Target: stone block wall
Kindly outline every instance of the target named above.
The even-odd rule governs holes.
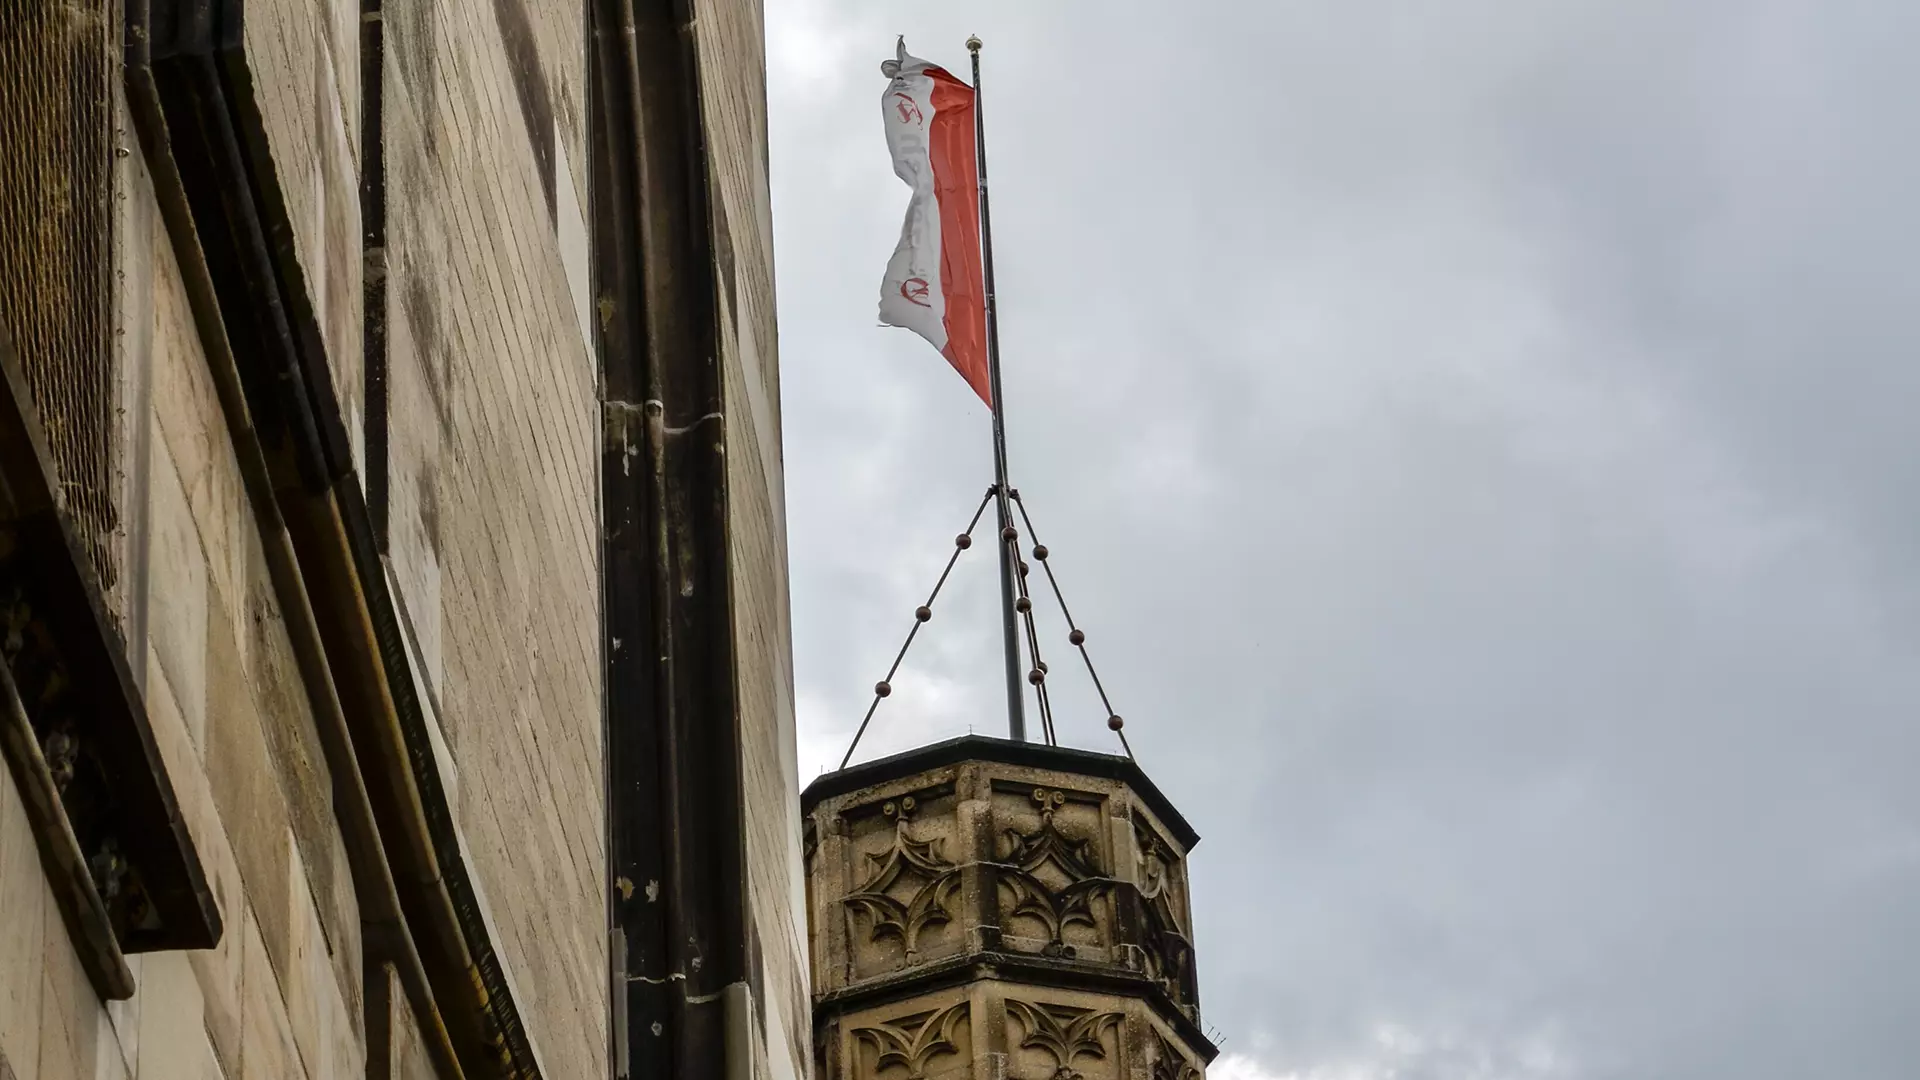
[[[254,97],[264,121],[267,147],[285,199],[304,290],[319,326],[334,394],[340,403],[356,467],[364,474],[365,456],[361,213],[361,124],[360,3],[356,0],[246,0],[243,37]]]
[[[757,946],[750,949],[757,1036],[755,1075],[783,1080],[800,1076],[809,1054],[808,986],[804,960],[804,887],[799,856],[798,794],[777,349],[762,22],[759,4],[703,0],[696,5],[715,264],[729,452],[726,459],[737,691],[740,720],[749,919]]]
[[[390,582],[410,632],[410,662],[439,730],[462,837],[507,976],[546,1076],[593,1076],[605,1070],[607,1024],[597,542],[597,389],[587,319],[582,4],[393,3],[381,136],[394,179],[388,206],[390,334]],[[125,458],[130,609],[127,645],[175,791],[226,926],[216,950],[129,957],[138,990],[131,1001],[103,1004],[83,974],[46,880],[12,773],[0,768],[0,1079],[432,1076],[413,1009],[385,971],[363,972],[359,914],[327,766],[244,485],[147,162],[122,105],[115,242],[120,376],[130,389]],[[244,6],[246,59],[276,183],[286,202],[302,297],[312,308],[360,482],[368,477],[365,254],[361,216],[362,108],[360,0],[252,0]],[[530,67],[538,92],[515,93]]]
[[[598,383],[590,335],[584,206],[584,5],[511,1],[408,0],[386,4],[382,103],[386,194],[384,322],[387,337],[389,569],[431,721],[445,751],[440,764],[504,963],[543,1068],[553,1077],[603,1072],[607,1031],[598,528]]]
[[[153,180],[129,134],[118,185],[121,361],[126,379],[143,388],[128,419],[145,437],[129,439],[134,496],[127,588],[144,595],[146,618],[128,636],[156,741],[223,918],[225,934],[216,950],[129,956],[138,991],[129,1001],[102,1003],[84,974],[39,859],[25,807],[10,770],[0,769],[0,1055],[19,1080],[171,1080],[362,1076],[365,1050],[359,911],[332,802],[332,786],[262,548],[171,244],[158,218]]]
[[[290,294],[313,314],[320,363],[346,435],[351,481],[374,509],[381,572],[399,615],[406,661],[487,933],[542,1076],[605,1075],[609,1040],[600,531],[600,394],[590,273],[585,3],[489,0],[245,0],[243,95],[260,121],[250,161],[284,205]],[[0,1080],[167,1080],[434,1076],[434,1032],[393,967],[368,961],[335,784],[267,558],[282,522],[256,514],[189,300],[188,280],[160,211],[166,170],[149,163],[121,101],[115,201],[116,358],[125,393],[123,630],[160,751],[225,927],[217,949],[129,957],[137,989],[130,1001],[103,1003],[82,970],[35,848],[28,814],[10,771],[0,768]],[[797,802],[761,12],[749,0],[696,0],[726,419],[731,613],[735,633],[754,1020],[751,1074],[776,1080],[805,1075],[811,1046]]]

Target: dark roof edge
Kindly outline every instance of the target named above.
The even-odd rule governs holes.
[[[810,813],[822,801],[922,771],[978,760],[1004,764],[1077,773],[1127,783],[1187,852],[1199,843],[1200,836],[1132,758],[1109,754],[971,734],[855,765],[817,777],[801,794],[802,813]]]

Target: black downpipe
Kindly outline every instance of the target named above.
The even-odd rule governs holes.
[[[388,553],[390,540],[389,404],[387,332],[388,320],[388,265],[386,249],[386,175],[384,129],[384,0],[362,0],[360,47],[361,137],[361,200],[363,267],[364,468],[370,524],[380,553]]]
[[[615,1076],[717,1079],[728,1069],[725,990],[747,977],[743,803],[732,649],[723,404],[710,216],[695,45],[689,10],[672,0],[593,0],[590,10],[594,262],[604,403],[602,462],[609,776],[608,808]]]

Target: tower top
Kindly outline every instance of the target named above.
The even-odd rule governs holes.
[[[1217,1051],[1200,1025],[1186,861],[1198,835],[1131,758],[1035,743],[968,735],[820,776],[802,795],[815,1028],[823,1080],[1042,1078],[1082,1080],[1199,1080]]]

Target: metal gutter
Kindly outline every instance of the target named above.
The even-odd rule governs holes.
[[[751,1015],[742,784],[733,645],[725,452],[727,436],[696,33],[691,5],[673,0],[593,0],[589,8],[593,263],[603,384],[602,475],[607,734],[613,1060],[615,1076],[688,1079],[748,1075],[752,1042],[742,1026]]]

